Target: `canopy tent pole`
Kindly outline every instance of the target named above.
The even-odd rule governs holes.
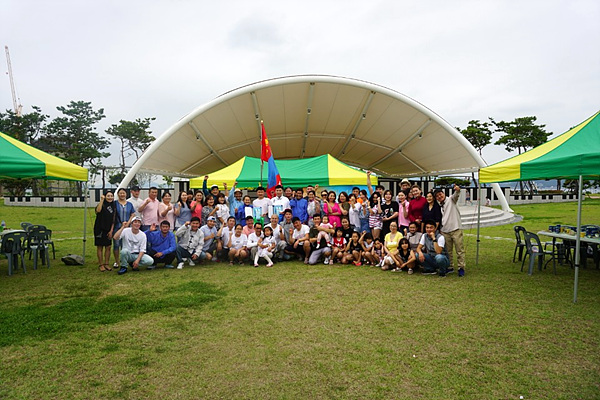
[[[581,217],[582,201],[582,197],[583,189],[582,191],[583,181],[583,176],[579,175],[578,201],[577,216],[576,246],[575,256],[574,279],[574,295],[573,302],[576,303],[577,301],[578,279],[580,259],[580,251],[581,229]]]
[[[478,266],[479,253],[480,243],[480,222],[481,200],[481,184],[479,180],[479,176],[478,175],[477,186],[478,199],[477,206],[477,235],[476,256],[476,266]]]
[[[87,208],[88,190],[88,186],[87,182],[84,182],[84,188],[83,192],[84,198],[84,214],[83,235],[83,248],[82,252],[83,262],[85,263],[86,246],[87,226]]]

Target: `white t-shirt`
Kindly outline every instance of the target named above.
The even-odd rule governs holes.
[[[135,215],[141,217],[142,217],[142,213],[137,211],[139,210],[138,209],[143,203],[145,201],[140,198],[139,197],[135,198],[133,196],[126,200],[132,204],[135,210]]]
[[[445,245],[445,237],[442,235],[440,235],[437,240],[438,246],[443,248]],[[421,239],[419,243],[420,244],[425,248],[425,239],[427,235],[428,234],[422,234]]]
[[[242,233],[238,238],[234,233],[231,238],[231,242],[229,247],[233,249],[240,249],[245,246],[247,245],[247,243],[248,239],[246,235]]]
[[[279,243],[280,239],[281,227],[280,225],[276,225],[276,227],[274,227],[270,224],[266,226],[270,226],[273,231],[273,235],[276,243]]]
[[[146,252],[147,238],[144,232],[140,231],[136,234],[132,233],[132,228],[129,227],[122,230],[120,238],[122,239],[123,248],[127,249],[129,252],[134,253]]]
[[[255,232],[252,232],[248,237],[247,243],[246,246],[248,248],[256,247],[258,243],[260,236],[257,236]]]
[[[223,223],[226,223],[230,215],[229,208],[226,204],[222,204],[220,203],[215,206],[217,209],[216,213],[216,217],[222,219]]]
[[[292,236],[293,239],[296,240],[304,237],[309,233],[310,229],[307,225],[302,224],[301,228],[300,230],[294,229]],[[303,242],[303,240],[297,243],[302,246]]]
[[[235,234],[235,228],[234,228],[230,230],[228,226],[223,226],[222,231],[221,229],[221,234],[220,238],[222,242],[224,247],[228,248],[230,247],[229,242],[229,235],[232,231],[234,236]]]
[[[262,215],[268,214],[268,207],[273,204],[272,203],[270,199],[266,197],[262,198],[264,199],[258,199],[258,198],[253,201],[253,206],[256,207],[262,207]]]
[[[275,197],[271,198],[271,201],[273,206],[277,205],[281,205],[282,207],[281,212],[285,211],[285,210],[290,208],[290,202],[288,198],[282,195],[282,197],[281,198]]]

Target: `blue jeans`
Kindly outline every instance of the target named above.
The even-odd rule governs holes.
[[[138,257],[139,253],[132,253],[126,249],[120,250],[120,267],[127,267],[129,263],[134,262]],[[144,254],[140,260],[139,266],[149,266],[153,265],[154,261],[148,254]]]
[[[364,218],[366,219],[360,219],[360,232],[366,231],[367,232],[371,232],[369,225],[369,221],[368,218]]]
[[[441,275],[445,275],[449,266],[449,261],[448,257],[442,254],[436,254],[434,258],[432,255],[426,253],[424,256],[424,262],[419,262],[419,264],[423,266],[425,272],[433,272],[437,271]]]

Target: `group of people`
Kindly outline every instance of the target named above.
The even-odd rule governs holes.
[[[140,187],[131,187],[131,196],[128,200],[124,189],[117,190],[117,199],[110,190],[104,194],[96,208],[94,232],[100,271],[111,271],[114,267],[121,274],[144,267],[151,270],[161,263],[167,268],[183,269],[186,264],[192,266],[200,262],[216,261],[240,264],[248,263],[257,267],[262,261],[270,268],[275,262],[298,258],[308,265],[318,262],[377,266],[384,270],[413,272],[420,268],[424,274],[438,274],[443,277],[452,272],[452,253],[456,251],[459,276],[464,276],[465,261],[460,216],[457,205],[461,187],[455,186],[453,196],[448,196],[440,189],[423,196],[420,187],[404,179],[401,183],[401,189],[394,200],[391,191],[378,184],[374,189],[367,172],[368,191],[354,186],[351,193],[322,190],[317,197],[318,185],[294,190],[290,187],[276,186],[274,198],[267,198],[263,187],[256,188],[257,198],[243,195],[236,182],[230,190],[224,183],[224,193],[214,184],[209,190],[206,175],[202,189],[192,193],[181,191],[175,204],[169,192],[162,192],[162,202],[158,200],[158,189],[151,187],[147,199],[139,199]],[[111,246],[116,261],[110,266]]]

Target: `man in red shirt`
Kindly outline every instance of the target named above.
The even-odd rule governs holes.
[[[410,201],[408,209],[408,217],[410,221],[416,223],[419,231],[423,232],[422,219],[422,212],[424,207],[427,203],[426,198],[422,196],[422,191],[418,185],[413,185],[411,189],[411,193],[413,194],[413,199]]]

